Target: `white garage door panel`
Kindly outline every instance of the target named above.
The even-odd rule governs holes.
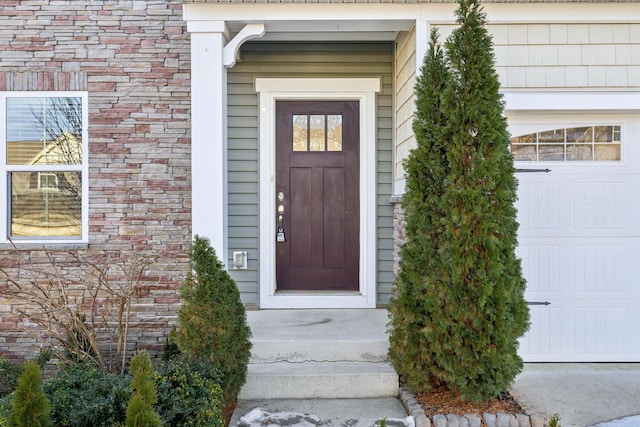
[[[577,300],[558,298],[549,298],[550,306],[531,306],[531,329],[520,341],[520,353],[527,362],[608,362],[637,361],[639,352],[636,327],[638,320],[637,311],[634,307],[635,303],[627,299],[598,298],[598,305],[591,299],[581,299]],[[532,300],[536,296],[530,295]]]
[[[640,194],[638,184],[640,177],[621,165],[574,168],[559,164],[548,174],[532,173],[518,174],[519,184],[518,218],[520,225],[518,254],[522,260],[523,272],[527,282],[526,299],[532,303],[549,303],[549,305],[531,305],[531,329],[521,340],[520,353],[526,361],[552,362],[561,361],[640,361],[640,333],[638,328],[640,300],[639,282],[640,274],[640,212],[634,194]]]
[[[585,175],[583,168],[580,175],[560,173],[555,170],[544,176],[533,176],[538,174],[518,174],[519,186],[517,208],[520,227],[519,232],[520,238],[550,236],[548,237],[599,236],[607,237],[640,235],[640,223],[633,214],[637,211],[637,200],[629,195],[638,194],[640,177],[636,175]]]

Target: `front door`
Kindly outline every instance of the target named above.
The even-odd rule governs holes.
[[[276,278],[278,291],[359,291],[359,138],[359,101],[276,101],[276,230]]]

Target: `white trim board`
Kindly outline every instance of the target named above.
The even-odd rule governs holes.
[[[191,3],[183,5],[183,19],[189,23],[189,31],[205,31],[205,27],[194,24],[199,21],[205,26],[216,21],[228,21],[241,23],[258,22],[267,24],[267,32],[280,31],[282,23],[287,21],[294,22],[303,32],[308,24],[323,21],[335,21],[341,25],[334,30],[340,31],[370,25],[362,21],[377,21],[381,22],[396,21],[399,30],[417,19],[427,20],[431,23],[450,23],[455,22],[456,3],[240,3]],[[533,22],[546,23],[640,23],[640,3],[575,3],[563,2],[561,3],[547,3],[542,7],[536,3],[491,3],[483,5],[489,23],[529,23]],[[285,31],[297,31],[288,23]]]
[[[527,90],[523,91],[511,90],[504,90],[505,114],[521,112],[550,111],[558,112],[567,111],[579,112],[614,111],[629,111],[634,112],[640,110],[640,91],[615,91],[563,90],[549,91]]]
[[[376,205],[376,93],[381,90],[380,78],[256,78],[255,89],[259,93],[260,161],[259,183],[260,195],[260,269],[259,273],[260,283],[259,303],[261,308],[374,308],[377,300],[377,286],[376,263],[377,256]],[[360,291],[353,293],[313,292],[294,292],[276,293],[275,248],[275,224],[273,217],[276,210],[275,161],[275,102],[282,99],[347,100],[360,101],[360,259],[359,263],[360,279]]]

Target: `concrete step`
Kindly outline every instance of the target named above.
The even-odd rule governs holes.
[[[281,362],[291,362],[295,363],[306,362],[340,361],[359,362],[387,362],[388,343],[387,339],[373,340],[363,340],[343,341],[320,339],[316,340],[307,339],[296,341],[259,340],[253,340],[252,354],[250,363],[259,364]]]
[[[398,376],[387,361],[388,339],[386,334],[387,310],[319,310],[274,310],[248,311],[247,316],[253,335],[253,346],[247,381],[240,393],[239,400],[267,399],[344,398],[366,398],[398,396]]]
[[[239,395],[239,400],[274,399],[328,399],[351,398],[372,398],[397,396],[399,384],[397,374],[389,363],[353,362],[309,362],[297,363],[280,362],[267,364],[249,364],[247,380]]]
[[[253,335],[253,346],[251,363],[268,363],[284,361],[294,362],[311,361],[346,361],[381,362],[387,360],[388,342],[386,332],[387,314],[386,310],[265,310],[246,313]]]

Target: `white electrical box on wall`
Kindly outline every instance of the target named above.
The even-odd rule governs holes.
[[[233,266],[234,270],[245,270],[247,269],[248,259],[247,251],[234,251],[233,254]]]

